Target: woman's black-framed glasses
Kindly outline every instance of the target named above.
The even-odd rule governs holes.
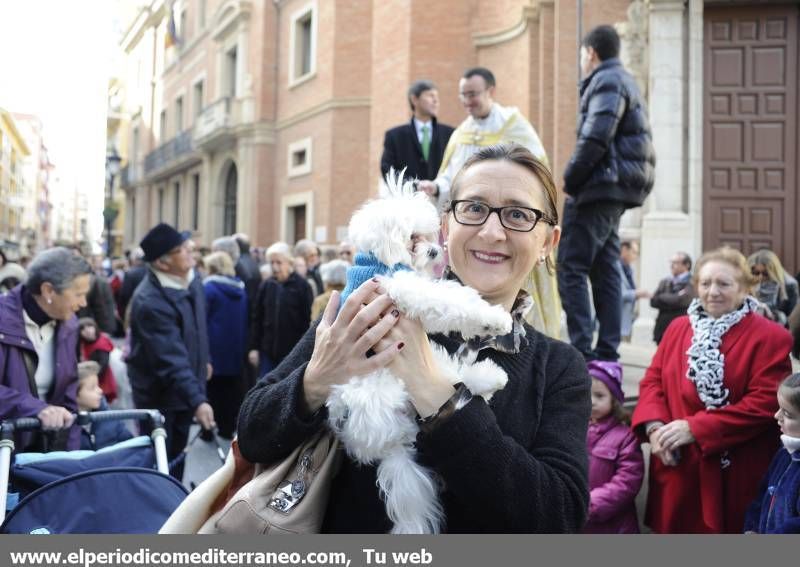
[[[529,232],[533,230],[540,220],[553,226],[556,222],[546,216],[541,210],[516,205],[499,207],[491,207],[485,203],[479,201],[465,200],[455,200],[450,202],[450,209],[453,213],[456,221],[462,225],[475,226],[483,225],[492,213],[497,213],[503,227],[510,230],[520,232]]]

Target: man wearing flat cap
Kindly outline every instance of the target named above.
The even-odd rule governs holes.
[[[206,322],[205,300],[201,281],[195,277],[193,257],[191,251],[190,233],[177,231],[168,224],[161,223],[149,231],[140,243],[149,270],[131,300],[131,352],[127,360],[134,401],[138,408],[160,410],[164,415],[169,460],[178,456],[186,445],[193,417],[207,430],[215,426],[213,411],[206,398],[206,382],[211,373]],[[176,478],[181,479],[183,468],[182,463],[171,472]]]

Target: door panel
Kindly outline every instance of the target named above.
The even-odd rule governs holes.
[[[798,7],[789,5],[749,7],[714,7],[705,9],[704,72],[703,247],[707,250],[725,244],[735,246],[747,255],[760,248],[772,248],[792,274],[800,267],[796,221],[798,210],[796,163],[798,159],[797,129],[798,49]]]

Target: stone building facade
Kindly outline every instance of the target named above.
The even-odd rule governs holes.
[[[651,289],[668,273],[668,257],[680,249],[696,256],[703,250],[727,242],[748,253],[763,245],[777,250],[792,273],[800,268],[796,220],[800,200],[797,196],[798,5],[787,1],[610,0],[178,0],[172,4],[156,0],[133,23],[122,44],[128,56],[127,71],[132,133],[128,166],[122,182],[129,200],[125,244],[136,242],[160,218],[194,230],[201,243],[234,230],[248,232],[257,245],[308,237],[325,244],[340,241],[353,208],[377,191],[384,130],[409,120],[406,89],[413,80],[427,77],[438,84],[441,103],[440,120],[456,126],[466,115],[458,100],[457,82],[463,69],[479,64],[491,68],[497,77],[497,101],[520,108],[540,134],[558,181],[574,146],[577,103],[579,36],[600,23],[614,23],[623,38],[623,60],[647,95],[658,161],[655,188],[644,206],[623,215],[622,237],[639,241],[642,254],[637,271],[640,286]],[[643,303],[634,336],[646,340],[654,313]],[[164,48],[171,14],[181,43]]]
[[[0,245],[6,252],[10,252],[12,257],[27,252],[21,245],[24,235],[24,216],[26,201],[30,188],[31,179],[26,178],[24,165],[29,158],[31,152],[25,138],[12,114],[0,107]]]
[[[121,183],[126,193],[126,247],[138,241],[147,229],[161,219],[195,231],[197,241],[205,243],[232,231],[248,232],[259,246],[281,239],[291,242],[304,237],[331,244],[343,238],[350,213],[378,190],[379,162],[385,130],[410,118],[405,89],[415,79],[425,77],[438,83],[442,105],[440,120],[456,125],[465,117],[457,92],[460,73],[470,65],[490,66],[498,78],[497,100],[520,107],[541,134],[556,172],[563,167],[572,150],[577,99],[577,5],[576,1],[380,0],[186,0],[170,3],[156,0],[138,14],[120,45],[126,54],[125,70],[119,73],[126,84],[131,133]],[[625,20],[628,0],[585,2],[582,19],[585,29],[596,23]],[[169,46],[170,19],[174,22],[178,42]]]

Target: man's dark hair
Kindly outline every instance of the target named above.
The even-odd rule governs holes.
[[[625,249],[630,250],[633,246],[633,242],[631,241],[626,240],[621,242],[620,247],[621,249]]]
[[[432,81],[423,79],[414,82],[409,88],[407,94],[410,107],[413,113],[415,109],[412,101],[412,97],[418,97],[426,91],[431,90],[436,90],[436,85]]]
[[[594,50],[601,61],[618,57],[620,49],[620,39],[615,29],[609,25],[602,25],[594,28],[583,38],[582,45],[585,47],[590,47]]]
[[[479,76],[483,78],[485,82],[487,88],[496,86],[495,78],[493,74],[489,69],[482,67],[472,67],[474,68],[467,69],[462,76],[464,79],[468,79],[474,76]]]
[[[678,252],[682,259],[682,263],[685,265],[688,270],[691,270],[692,266],[692,262],[691,258],[689,254],[684,252]]]

